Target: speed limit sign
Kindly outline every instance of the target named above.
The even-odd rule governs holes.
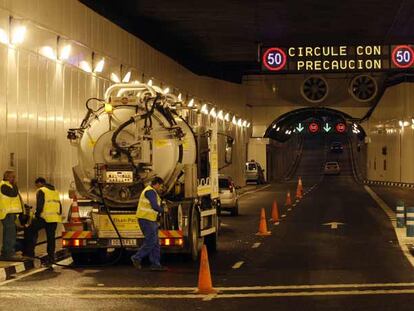
[[[392,52],[392,61],[395,66],[399,68],[408,68],[412,66],[414,62],[414,51],[412,47],[408,45],[399,45],[394,48]]]
[[[285,67],[287,58],[285,52],[280,48],[274,47],[267,49],[263,54],[262,64],[269,70],[272,71],[279,71],[281,70]]]

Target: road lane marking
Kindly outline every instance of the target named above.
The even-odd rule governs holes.
[[[240,261],[236,263],[232,266],[232,269],[239,269],[244,263],[244,261]]]
[[[257,242],[253,244],[252,247],[253,248],[257,248],[262,244],[259,242]]]

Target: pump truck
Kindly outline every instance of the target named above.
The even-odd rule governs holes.
[[[135,215],[140,194],[153,177],[159,176],[165,181],[162,207],[164,211],[159,220],[159,236],[163,252],[182,253],[196,261],[204,242],[211,251],[216,251],[219,227],[218,211],[220,207],[218,185],[217,119],[195,112],[194,106],[183,103],[180,96],[176,96],[158,87],[136,82],[125,84],[114,84],[106,90],[104,99],[92,98],[86,102],[86,115],[78,128],[69,129],[67,137],[78,153],[78,163],[73,169],[75,189],[70,196],[77,196],[80,219],[74,222],[71,207],[62,237],[63,247],[69,250],[75,263],[81,264],[108,256],[108,251],[113,252],[123,248],[134,250],[138,248],[144,239]]]

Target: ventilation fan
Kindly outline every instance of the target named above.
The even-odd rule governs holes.
[[[375,79],[368,75],[358,75],[351,80],[349,88],[349,92],[354,99],[360,102],[366,102],[372,100],[377,94],[378,88],[377,83]]]
[[[325,79],[319,76],[311,76],[303,81],[301,88],[301,93],[304,98],[308,101],[312,103],[317,103],[321,102],[327,97],[328,93],[328,85]]]

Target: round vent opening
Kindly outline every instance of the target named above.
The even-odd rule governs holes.
[[[375,79],[368,75],[358,75],[351,80],[349,88],[349,92],[354,99],[360,102],[366,102],[371,100],[377,95],[378,89],[377,83]]]
[[[312,103],[317,103],[321,102],[327,97],[328,93],[328,85],[325,79],[319,76],[311,76],[303,81],[301,88],[301,93],[304,98],[308,101]]]

